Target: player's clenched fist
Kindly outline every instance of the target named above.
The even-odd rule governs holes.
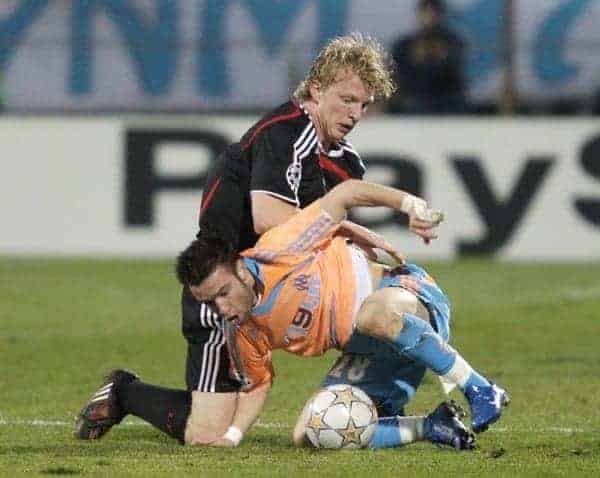
[[[432,239],[438,238],[435,232],[435,228],[444,220],[444,216],[441,211],[430,208],[425,200],[412,195],[406,195],[402,202],[400,209],[409,216],[409,227],[412,232],[420,236],[426,244]]]

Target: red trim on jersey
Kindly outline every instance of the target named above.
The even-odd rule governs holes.
[[[294,105],[295,111],[291,113],[283,115],[276,116],[268,120],[261,124],[259,124],[246,144],[242,145],[243,150],[247,149],[252,143],[257,135],[264,129],[272,124],[277,122],[295,118],[301,116],[302,112],[298,107]]]
[[[348,172],[343,169],[332,161],[320,154],[319,157],[319,165],[321,168],[331,172],[343,180],[346,180],[351,178]]]
[[[218,177],[215,181],[206,195],[203,196],[203,198],[199,215],[201,217],[204,212],[208,206],[211,202],[215,193],[219,186],[221,182],[222,178]]]

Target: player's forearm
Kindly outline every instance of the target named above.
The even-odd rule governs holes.
[[[403,211],[403,204],[405,199],[414,197],[403,191],[385,186],[360,180],[347,180],[337,186],[321,199],[322,207],[337,221],[342,221],[345,217],[347,211],[355,207],[375,207],[379,206],[388,207],[395,210]],[[408,213],[408,209],[404,212]]]
[[[342,220],[340,224],[339,233],[350,238],[354,238],[357,237],[361,238],[366,235],[365,231],[370,231],[364,227],[357,224],[348,220]]]
[[[192,409],[187,424],[185,434],[185,442],[197,446],[203,446],[208,445],[218,439],[226,432],[232,421],[237,408],[237,393],[215,393],[192,391]]]
[[[380,235],[369,229],[347,220],[343,220],[340,224],[338,231],[341,235],[348,237],[367,254],[369,258],[375,261],[383,260],[388,263],[390,257],[393,262],[400,264],[405,262],[404,255]],[[383,256],[375,250],[384,251],[389,257]]]
[[[342,235],[361,245],[372,247],[380,247],[380,243],[383,239],[381,236],[365,227],[348,220],[342,220],[339,225],[338,234]]]
[[[265,193],[259,192],[252,192],[251,197],[251,201],[252,215],[255,232],[260,235],[264,234],[268,230],[284,222],[297,212],[297,208],[292,204],[276,198]]]
[[[259,416],[262,411],[271,385],[267,385],[258,388],[248,393],[241,392],[238,394],[237,407],[230,426],[221,439],[211,443],[212,446],[223,447],[228,447],[237,446],[241,441],[244,435]]]
[[[238,396],[237,410],[232,422],[232,426],[239,428],[244,434],[256,420],[262,411],[271,386],[262,386],[248,393],[241,392]]]

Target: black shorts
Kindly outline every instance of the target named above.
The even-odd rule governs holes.
[[[222,319],[205,304],[197,302],[191,295],[185,286],[182,290],[182,332],[188,343],[186,366],[186,382],[188,391],[215,392],[221,393],[238,391],[240,387],[239,382],[230,376],[229,355],[221,323]]]

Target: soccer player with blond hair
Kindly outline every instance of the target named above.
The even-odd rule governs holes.
[[[238,142],[232,144],[221,154],[208,175],[200,208],[199,221],[200,234],[209,231],[227,241],[237,252],[252,247],[260,235],[293,216],[301,209],[325,194],[327,190],[348,179],[364,177],[365,167],[359,155],[346,138],[362,119],[368,107],[376,100],[389,98],[394,89],[390,67],[384,51],[375,39],[356,33],[332,39],[325,45],[314,60],[306,77],[293,94],[293,98],[265,115],[244,134]],[[198,302],[191,294],[188,287],[182,287],[182,331],[187,341],[186,390],[167,389],[143,382],[135,375],[120,369],[112,372],[79,413],[74,434],[81,439],[96,439],[102,437],[127,414],[138,416],[183,443],[208,444],[222,435],[235,411],[240,383],[230,375],[230,359],[221,317],[210,303]],[[345,221],[339,231],[366,248],[378,247],[400,258],[392,246],[380,237],[355,224]],[[435,236],[432,229],[414,217],[408,226],[427,242]]]

